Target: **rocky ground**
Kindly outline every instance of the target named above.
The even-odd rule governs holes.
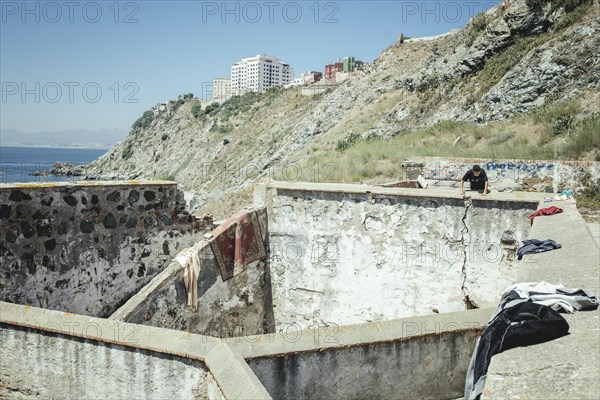
[[[326,180],[331,171],[329,163],[315,164],[309,154],[336,161],[335,146],[353,135],[363,138],[391,138],[420,127],[447,120],[483,123],[518,117],[538,107],[584,96],[595,98],[600,88],[600,14],[597,0],[571,24],[566,23],[574,14],[566,14],[562,8],[553,10],[550,3],[538,9],[529,9],[525,0],[514,0],[508,9],[498,6],[460,31],[431,40],[413,41],[391,45],[372,64],[332,91],[311,97],[302,96],[298,88],[273,90],[260,96],[246,96],[224,105],[207,115],[197,118],[191,113],[198,100],[189,98],[170,102],[167,111],[156,116],[149,115],[137,121],[127,138],[85,169],[84,176],[105,179],[124,178],[128,179],[153,178],[177,180],[186,192],[188,202],[197,213],[211,212],[218,218],[228,215],[251,200],[251,185],[259,179]],[[507,72],[498,74],[494,65],[505,66],[507,56],[512,64]]]

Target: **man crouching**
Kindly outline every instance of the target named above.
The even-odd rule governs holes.
[[[476,190],[480,193],[485,197],[489,193],[488,186],[488,179],[486,174],[484,170],[478,165],[474,165],[473,168],[466,172],[461,181],[460,188],[460,194],[464,196],[464,182],[469,181],[471,190]]]

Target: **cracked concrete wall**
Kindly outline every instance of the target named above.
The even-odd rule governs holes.
[[[513,250],[503,247],[500,239],[509,229],[517,240],[525,239],[529,228],[526,217],[533,211],[519,204],[479,201],[467,208],[464,200],[436,198],[416,200],[393,196],[282,190],[270,188],[268,194],[270,265],[275,321],[278,332],[290,326],[303,328],[336,324],[350,324],[464,310],[469,308],[493,305],[504,288],[512,282],[516,267]]]
[[[372,343],[336,349],[329,349],[253,359],[248,359],[247,363],[274,399],[456,399],[464,393],[464,381],[472,350],[481,331],[475,329],[470,331],[446,332],[442,334],[423,336],[395,342]]]
[[[21,304],[102,317],[108,316],[168,265],[177,249],[192,243],[194,234],[198,232],[189,213],[185,209],[185,203],[175,183],[145,184],[128,183],[71,185],[61,184],[1,185],[0,190],[0,300]]]
[[[213,253],[207,241],[198,250],[201,266],[200,275],[197,283],[198,305],[196,310],[186,307],[187,292],[183,282],[183,269],[174,261],[174,273],[168,273],[160,283],[156,282],[156,287],[150,291],[142,302],[127,304],[112,317],[129,322],[184,331],[223,338],[270,333],[274,328],[268,265],[264,259],[250,263],[243,272],[226,281],[223,281]],[[267,236],[267,221],[266,208],[258,211],[264,243]]]
[[[38,399],[95,398],[123,399],[128,398],[165,399],[180,398],[209,399],[224,399],[223,395],[206,365],[199,361],[91,341],[8,326],[0,324],[0,340],[2,351],[0,359],[0,398]]]

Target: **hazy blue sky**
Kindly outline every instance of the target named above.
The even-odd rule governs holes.
[[[371,63],[385,48],[394,43],[400,32],[413,37],[437,35],[462,26],[476,13],[493,7],[500,0],[480,1],[143,1],[59,1],[29,2],[0,0],[1,9],[0,34],[0,78],[2,85],[0,128],[26,131],[117,128],[129,129],[134,120],[152,105],[191,92],[200,97],[207,95],[212,77],[229,75],[231,64],[242,58],[262,54],[275,55],[291,65],[297,76],[308,70],[322,70],[325,64],[350,55]]]

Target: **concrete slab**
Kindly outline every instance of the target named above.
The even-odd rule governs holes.
[[[501,399],[505,398],[516,399],[534,398],[547,399],[600,399],[600,362],[598,356],[600,352],[600,310],[590,312],[582,312],[565,316],[570,326],[570,335],[539,345],[513,349],[493,357],[482,398],[487,399]]]
[[[476,309],[467,311],[446,313],[361,324],[338,326],[321,327],[317,329],[295,330],[291,327],[282,332],[271,334],[222,339],[245,359],[279,355],[287,353],[296,353],[320,351],[327,349],[352,347],[375,343],[399,341],[421,336],[436,335],[447,332],[482,330],[493,313],[493,309]]]
[[[600,293],[600,251],[593,236],[584,220],[577,209],[575,201],[569,200],[567,201],[553,202],[552,204],[563,209],[562,213],[550,216],[535,217],[530,232],[531,238],[554,240],[563,246],[559,249],[539,254],[524,255],[521,266],[518,265],[517,282],[535,282],[543,280],[554,284],[561,283],[568,287],[576,287],[587,288]],[[539,208],[547,207],[547,204],[542,203]]]
[[[227,399],[271,399],[271,397],[265,388],[245,361],[238,353],[233,352],[229,346],[225,343],[220,343],[211,350],[207,356],[207,363],[213,375],[219,377],[218,384]]]
[[[50,332],[108,343],[116,344],[128,347],[187,357],[203,361],[205,357],[214,346],[220,343],[218,339],[205,336],[195,335],[185,332],[141,325],[56,311],[4,302],[0,302],[0,323],[21,327],[30,328],[46,332]]]
[[[482,399],[515,398],[563,398],[596,399],[600,397],[600,310],[584,311],[571,315],[564,315],[570,326],[570,334],[562,338],[534,346],[512,349],[493,357],[488,373]],[[561,244],[563,248],[543,253],[525,256],[519,268],[518,282],[535,282],[543,280],[555,284],[561,283],[568,287],[592,289],[596,294],[600,293],[600,250],[587,225],[577,210],[574,201],[564,201],[557,205],[565,210],[560,214],[535,218],[531,232],[532,238],[543,239],[552,239]],[[541,203],[540,208],[547,206]]]

